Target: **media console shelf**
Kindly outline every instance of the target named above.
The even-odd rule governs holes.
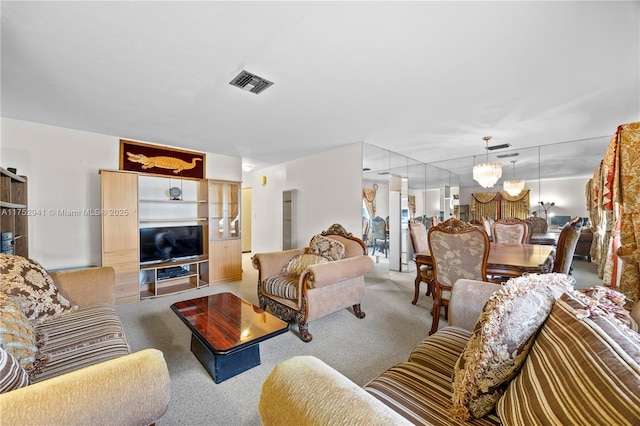
[[[102,217],[102,265],[114,267],[116,273],[115,296],[116,304],[137,302],[142,299],[159,296],[242,278],[242,267],[240,229],[240,183],[231,181],[181,179],[120,170],[101,170],[101,202],[103,211],[122,212],[117,216],[106,215]],[[146,228],[172,227],[173,226],[202,226],[203,244],[203,254],[197,258],[176,262],[141,264],[140,230]]]
[[[197,259],[193,259],[158,263],[148,264],[140,266],[140,298],[142,299],[180,292],[205,286],[208,286],[208,265],[209,261],[208,256],[202,256]]]
[[[28,216],[31,214],[28,209],[27,200],[27,180],[26,176],[19,176],[5,169],[0,167],[0,231],[8,239],[3,241],[4,247],[2,252],[28,257]]]

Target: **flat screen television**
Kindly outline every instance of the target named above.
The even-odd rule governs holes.
[[[203,255],[203,228],[200,224],[191,226],[169,226],[140,228],[140,263],[166,262],[196,257]]]

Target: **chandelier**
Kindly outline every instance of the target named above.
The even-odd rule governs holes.
[[[486,144],[486,163],[474,165],[473,170],[473,179],[477,181],[483,188],[492,188],[502,175],[502,164],[498,162],[493,163],[489,163],[488,158],[488,142],[491,138],[491,136],[482,137]]]
[[[517,196],[524,189],[525,183],[523,179],[515,179],[515,166],[516,160],[512,160],[511,162],[513,165],[513,179],[504,181],[503,186],[504,190],[511,196]]]

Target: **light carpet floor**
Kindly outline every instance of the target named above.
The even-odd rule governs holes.
[[[425,338],[430,328],[432,299],[424,295],[426,287],[423,283],[418,304],[412,306],[415,267],[410,265],[410,272],[390,274],[384,258],[378,258],[374,271],[366,281],[366,289],[362,307],[367,317],[358,320],[349,309],[341,311],[310,323],[309,330],[313,335],[313,340],[306,344],[299,339],[296,326],[292,325],[289,332],[260,343],[261,364],[217,385],[190,351],[190,332],[169,307],[174,302],[221,292],[231,292],[257,305],[256,285],[258,272],[251,266],[249,254],[243,254],[243,281],[222,284],[172,295],[155,298],[117,307],[132,352],[153,346],[162,351],[168,364],[171,380],[171,399],[167,413],[158,421],[157,425],[260,425],[257,403],[263,381],[275,365],[295,355],[313,355],[335,368],[357,384],[362,386],[396,363],[405,361],[410,351]],[[599,284],[595,265],[576,259],[574,263],[574,274],[578,282],[577,287],[586,287]],[[440,327],[446,326],[446,321],[441,318]],[[321,394],[312,397],[322,398]]]

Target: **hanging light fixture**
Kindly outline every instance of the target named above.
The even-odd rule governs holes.
[[[515,166],[516,160],[510,160],[513,165],[513,179],[504,181],[503,186],[504,190],[511,196],[516,196],[521,193],[524,188],[525,183],[523,179],[515,179]]]
[[[489,151],[488,142],[491,138],[491,136],[482,137],[486,144],[486,163],[478,164],[473,167],[473,179],[477,181],[483,188],[492,188],[502,175],[502,164],[498,162],[493,163],[489,163],[488,156]]]

